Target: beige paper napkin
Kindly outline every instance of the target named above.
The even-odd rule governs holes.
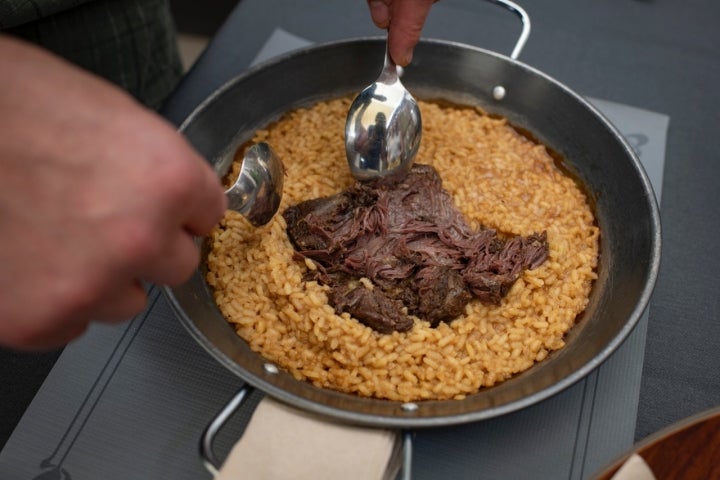
[[[649,466],[639,454],[633,454],[628,458],[617,472],[613,476],[611,480],[657,480]]]
[[[244,434],[232,449],[215,480],[282,480],[286,479],[301,480],[305,479],[320,480],[382,480],[394,477],[399,468],[400,446],[399,435],[397,431],[352,426],[332,422],[315,415],[295,409],[266,397],[258,405]]]

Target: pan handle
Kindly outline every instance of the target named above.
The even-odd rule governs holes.
[[[520,35],[510,56],[515,61],[519,56],[526,43],[530,33],[531,28],[531,24],[529,16],[525,10],[517,4],[509,0],[486,0],[489,2],[501,6],[514,13],[519,17],[522,23],[522,30]]]
[[[252,386],[244,384],[240,389],[220,411],[204,430],[201,437],[200,448],[200,455],[206,469],[215,477],[218,473],[223,463],[217,457],[213,449],[214,439],[217,434],[230,417],[241,408],[254,390]]]
[[[403,431],[402,448],[403,448],[402,455],[402,465],[399,477],[398,476],[399,480],[411,480],[412,476],[411,468],[412,464],[412,432],[408,431]]]
[[[211,475],[216,476],[219,472],[222,466],[222,461],[218,459],[213,448],[215,437],[228,420],[242,407],[255,389],[248,384],[244,384],[239,390],[220,411],[204,430],[201,437],[200,446],[200,456],[205,467]],[[401,480],[411,480],[412,448],[412,433],[408,431],[404,431],[402,441],[402,464],[400,474],[398,478]]]

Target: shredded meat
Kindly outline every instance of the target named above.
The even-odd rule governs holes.
[[[501,236],[493,229],[472,230],[453,203],[434,167],[417,163],[404,180],[396,184],[388,184],[380,180],[356,184],[344,192],[328,197],[309,200],[288,208],[283,214],[287,224],[287,232],[299,258],[309,258],[318,265],[318,269],[307,273],[306,278],[331,286],[329,298],[337,312],[345,312],[379,332],[406,331],[413,327],[412,316],[429,321],[434,327],[442,321],[449,322],[463,313],[466,305],[474,296],[484,303],[498,304],[524,270],[536,268],[546,260],[548,253],[546,233],[536,233],[529,236]],[[364,277],[371,281],[373,288],[368,288],[358,280]]]

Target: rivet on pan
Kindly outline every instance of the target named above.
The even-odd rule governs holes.
[[[416,403],[410,402],[406,402],[408,403],[404,403],[399,407],[404,411],[410,413],[417,411],[419,407]]]
[[[500,85],[493,87],[492,94],[494,99],[500,101],[498,100],[502,100],[506,96],[506,91],[504,87]]]
[[[277,366],[273,364],[269,363],[265,363],[264,366],[264,370],[268,373],[272,374],[276,374],[280,372]]]

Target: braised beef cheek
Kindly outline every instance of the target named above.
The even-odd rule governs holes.
[[[500,236],[495,230],[484,228],[474,231],[455,207],[438,174],[431,165],[416,164],[401,183],[389,184],[379,180],[356,184],[344,192],[331,196],[302,202],[283,211],[288,233],[298,259],[310,258],[319,268],[307,272],[305,280],[315,280],[330,287],[329,300],[338,313],[347,312],[356,319],[382,333],[411,330],[413,324],[412,314],[436,327],[441,321],[449,322],[462,314],[467,303],[474,297],[485,303],[498,304],[524,270],[538,267],[549,256],[546,232],[527,236]]]

